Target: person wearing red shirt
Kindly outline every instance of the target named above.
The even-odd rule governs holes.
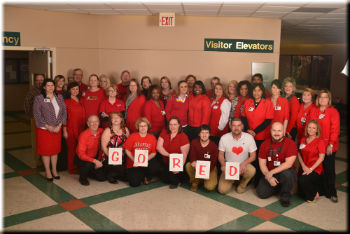
[[[146,100],[146,99],[141,93],[140,87],[138,81],[135,79],[131,79],[130,82],[129,89],[129,93],[126,100],[125,105],[126,110],[125,113],[126,124],[130,132],[130,133],[137,132],[135,124],[136,122],[139,118],[144,116],[144,107]]]
[[[121,77],[121,84],[120,82],[117,86],[118,90],[118,98],[122,100],[125,100],[127,96],[129,88],[129,86],[131,79],[130,72],[128,70],[124,70],[121,74],[120,79]]]
[[[264,199],[272,196],[280,190],[280,202],[283,207],[288,207],[290,204],[291,191],[297,178],[296,171],[292,168],[297,156],[297,148],[295,142],[283,135],[283,124],[280,122],[276,122],[272,124],[271,131],[271,139],[266,139],[262,144],[258,156],[260,169],[264,176],[265,177],[260,178],[258,186],[256,188],[256,192],[259,198],[263,198]]]
[[[70,98],[69,95],[68,93],[67,95],[67,91],[65,81],[65,77],[62,75],[56,75],[54,78],[55,85],[55,89],[56,93],[62,95],[64,99]]]
[[[188,136],[188,115],[189,107],[188,88],[187,82],[184,80],[182,80],[178,82],[178,93],[175,97],[175,95],[169,100],[168,101],[166,106],[165,109],[167,121],[169,121],[172,116],[175,116],[179,118],[182,127],[182,131]]]
[[[135,187],[140,185],[142,181],[146,184],[149,184],[153,176],[154,176],[159,172],[161,165],[159,161],[156,157],[156,148],[157,140],[152,134],[148,134],[148,130],[150,129],[150,125],[149,121],[145,118],[139,118],[136,123],[137,131],[139,132],[132,133],[123,146],[125,150],[127,157],[126,161],[127,175],[130,186]],[[134,164],[135,150],[148,150],[148,167],[136,167],[132,164]]]
[[[321,138],[323,138],[326,148],[326,155],[324,161],[323,160],[324,176],[325,196],[331,199],[332,202],[338,202],[337,192],[335,188],[335,156],[339,146],[340,124],[340,117],[339,113],[336,108],[332,107],[332,98],[331,94],[329,90],[321,90],[318,95],[316,102],[316,107],[310,111],[310,120],[314,119],[320,124],[321,130]]]
[[[217,176],[218,178],[218,173],[216,165],[217,165],[218,153],[218,147],[214,142],[209,139],[211,128],[207,125],[201,125],[199,132],[199,138],[194,139],[191,143],[190,160],[190,162],[186,163],[185,167],[186,171],[189,176],[191,185],[191,191],[197,191],[199,183],[201,179],[195,178],[196,166],[197,160],[204,161],[210,161],[210,170],[209,179],[204,180],[204,188],[209,191],[211,191],[215,189],[217,185],[218,181]]]
[[[149,121],[151,125],[150,133],[154,135],[157,139],[161,131],[165,126],[165,119],[166,121],[165,115],[166,115],[163,102],[160,99],[160,94],[161,90],[159,86],[157,85],[152,85],[149,90],[149,95],[150,95],[144,106],[144,115]]]
[[[189,95],[190,96],[194,95],[193,94],[193,91],[194,85],[197,80],[195,76],[191,74],[190,74],[188,75],[187,75],[185,79],[188,85]]]
[[[295,95],[296,83],[294,79],[289,77],[288,77],[283,80],[282,89],[283,87],[283,97],[284,97],[288,100],[289,104],[289,116],[288,125],[286,131],[286,136],[294,140],[295,140],[297,132],[296,125],[297,119],[297,115],[299,111],[300,104],[298,99]]]
[[[235,108],[233,115],[233,117],[241,117],[242,113],[244,109],[244,105],[247,99],[248,100],[250,98],[252,91],[252,87],[250,82],[246,80],[242,80],[244,81],[240,81],[237,86],[237,93],[239,93],[239,94],[236,107]]]
[[[152,82],[149,76],[143,76],[141,79],[141,83],[140,81],[142,89],[142,93],[147,99],[149,87],[152,85]]]
[[[82,132],[79,137],[78,144],[76,152],[79,157],[75,157],[75,163],[79,168],[80,178],[79,176],[79,181],[81,185],[88,186],[89,182],[86,178],[90,177],[94,178],[99,181],[104,181],[107,179],[105,171],[106,170],[101,161],[100,147],[101,137],[103,130],[102,128],[99,128],[99,119],[97,115],[89,115],[87,123],[88,127],[89,128]]]
[[[86,84],[82,82],[83,78],[83,73],[82,69],[78,68],[77,68],[73,70],[73,81],[77,82],[79,85],[79,91],[80,89],[79,98],[80,98],[83,93],[85,93],[86,90],[88,90],[88,85],[86,85]]]
[[[298,157],[299,162],[302,168],[302,174],[298,178],[298,190],[300,194],[308,203],[312,202],[316,202],[319,196],[319,192],[321,188],[322,180],[321,174],[323,174],[323,168],[322,163],[324,159],[325,155],[325,146],[323,140],[320,138],[321,134],[320,126],[316,120],[312,120],[307,123],[305,136],[301,140],[299,148]]]
[[[267,134],[266,132],[269,127],[274,116],[273,107],[273,103],[269,100],[265,99],[264,86],[261,84],[256,84],[252,86],[253,90],[253,98],[249,99],[245,102],[244,109],[242,115],[242,121],[244,124],[246,131],[253,136],[256,142],[257,148],[257,153],[259,152],[260,146],[265,139]],[[258,158],[253,163],[257,170],[254,179],[254,183],[256,187],[259,181],[259,180],[262,175],[259,167]]]
[[[182,129],[179,118],[172,116],[169,120],[168,127],[162,131],[158,139],[157,144],[157,151],[162,155],[163,161],[163,172],[161,176],[162,180],[166,183],[170,184],[169,187],[171,189],[177,188],[180,182],[183,183],[185,180],[185,176],[183,172],[175,172],[169,171],[169,158],[170,154],[183,154],[183,163],[185,164],[189,150],[190,145],[188,138],[186,134],[182,132]]]
[[[298,144],[300,144],[301,138],[305,136],[305,126],[309,118],[310,112],[315,106],[313,103],[314,95],[314,91],[310,88],[305,88],[302,93],[302,104],[300,105],[297,117],[296,125],[297,129],[297,140]]]
[[[198,136],[199,131],[199,127],[204,124],[209,125],[211,110],[210,104],[211,105],[209,98],[206,95],[206,90],[204,85],[202,81],[199,80],[195,82],[193,90],[193,94],[194,95],[190,96],[189,103],[189,114],[188,118],[189,128],[189,137],[190,141],[191,141]]]
[[[171,82],[169,78],[165,76],[163,76],[160,80],[160,86],[161,90],[160,95],[160,100],[163,102],[164,106],[165,107],[166,107],[167,101],[172,97],[175,95],[175,89],[174,91],[171,87]]]
[[[87,90],[82,94],[81,101],[85,109],[85,114],[86,120],[91,115],[99,115],[99,111],[100,105],[106,98],[105,91],[104,89],[98,87],[99,85],[99,79],[97,75],[92,73],[89,77],[89,89]]]
[[[207,90],[206,93],[206,94],[210,100],[212,100],[214,95],[215,87],[216,84],[220,83],[220,78],[215,76],[215,78],[214,76],[211,80],[211,89]]]
[[[272,96],[266,99],[270,100],[273,104],[274,110],[274,118],[273,118],[271,123],[278,122],[284,123],[283,124],[284,128],[283,129],[285,134],[287,128],[290,110],[289,112],[289,105],[288,100],[280,96],[281,88],[281,86],[280,81],[276,79],[272,81],[271,86],[271,90]],[[271,137],[270,132],[270,125],[269,127],[266,131],[266,137],[269,138]]]
[[[105,129],[109,124],[109,114],[113,111],[115,111],[122,112],[124,117],[125,108],[125,104],[123,100],[117,98],[118,90],[115,84],[109,86],[106,91],[108,98],[104,100],[101,102],[99,110],[100,116],[102,120],[102,128]]]
[[[78,169],[74,162],[74,158],[76,153],[76,149],[78,142],[78,138],[80,134],[84,129],[85,125],[85,111],[83,106],[79,100],[79,83],[72,81],[74,82],[69,83],[67,92],[70,94],[70,98],[65,100],[66,107],[67,113],[67,124],[63,126],[63,136],[66,140],[67,148],[68,167],[68,171],[70,174],[77,173]]]
[[[211,129],[211,137],[210,135],[211,140],[215,142],[218,145],[221,136],[228,132],[228,123],[231,107],[231,103],[227,98],[223,96],[223,85],[219,83],[214,86],[214,94],[211,105],[211,115],[209,125]]]
[[[251,81],[251,83],[252,85],[257,84],[263,84],[263,77],[261,73],[257,73],[253,75]],[[271,96],[271,94],[267,88],[265,86],[265,92],[266,98],[272,97]]]

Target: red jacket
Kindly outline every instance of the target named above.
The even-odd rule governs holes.
[[[213,92],[214,94],[213,89],[210,89],[206,91],[206,94],[210,100],[213,98]]]
[[[293,96],[289,101],[289,112],[290,110],[288,125],[286,131],[286,132],[290,132],[293,128],[296,128],[296,123],[297,117],[299,110],[300,104],[298,98],[295,96]]]
[[[305,128],[306,124],[309,119],[310,115],[310,111],[316,106],[313,104],[309,105],[305,110],[304,108],[304,104],[302,103],[299,108],[299,109],[296,122],[297,130],[297,136],[298,144],[300,144],[300,140],[305,136]]]
[[[67,113],[67,122],[66,127],[68,134],[68,136],[71,136],[77,139],[78,138],[80,133],[84,130],[85,126],[85,111],[83,106],[80,102],[76,102],[76,101],[70,98],[65,100],[66,107]]]
[[[151,132],[160,132],[165,126],[165,111],[163,102],[160,100],[159,99],[160,108],[156,106],[155,102],[151,99],[147,101],[146,100],[144,107],[144,115],[149,121],[151,125],[150,133]]]
[[[189,105],[189,116],[188,121],[190,126],[193,127],[199,127],[204,124],[205,124],[209,125],[211,110],[211,104],[209,98],[204,94],[194,96],[190,96]]]
[[[241,117],[242,113],[244,109],[244,103],[250,98],[248,97],[242,98],[242,96],[240,96],[239,95],[238,100],[234,113],[234,117]]]
[[[272,119],[271,126],[270,124],[266,131],[266,136],[267,138],[271,137],[271,133],[270,132],[272,123],[277,122],[281,122],[283,125],[285,120],[289,120],[289,112],[290,114],[289,108],[289,104],[287,99],[280,96],[277,98],[276,105],[275,107],[274,105],[274,118]],[[270,100],[272,102],[271,97],[266,99]]]
[[[129,85],[125,86],[122,85],[122,83],[120,83],[117,85],[118,93],[118,98],[122,100],[125,100],[127,96],[128,88],[129,90]]]
[[[127,110],[127,115],[126,124],[130,132],[132,133],[137,131],[135,125],[136,122],[139,118],[144,116],[144,107],[146,100],[146,99],[143,95],[139,94],[141,95],[135,97],[134,101],[130,104]]]
[[[92,162],[98,153],[99,153],[101,138],[103,131],[102,127],[97,130],[96,136],[93,135],[89,128],[82,132],[79,137],[78,144],[76,152],[79,158],[83,161],[85,161]],[[100,154],[98,158],[100,161]]]
[[[333,152],[337,152],[339,143],[340,127],[340,118],[339,113],[334,107],[330,107],[326,108],[324,112],[320,110],[320,107],[316,107],[318,108],[313,108],[310,112],[310,116],[309,120],[315,119],[320,125],[321,129],[321,137],[323,138],[326,148],[329,144],[333,144]]]
[[[231,106],[231,102],[225,97],[221,97],[218,101],[213,100],[211,106],[211,114],[210,121],[209,125],[211,129],[211,136],[221,136],[226,133],[228,132],[228,123]]]
[[[182,126],[184,126],[188,124],[188,119],[189,103],[189,99],[190,98],[186,97],[184,102],[182,102],[182,100],[175,97],[172,97],[171,99],[167,101],[167,104],[165,108],[166,113],[166,117],[169,122],[170,117],[174,116],[178,117]]]

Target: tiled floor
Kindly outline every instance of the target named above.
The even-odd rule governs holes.
[[[325,197],[320,197],[317,203],[308,204],[295,195],[291,198],[291,206],[287,208],[281,207],[277,196],[266,199],[259,199],[256,195],[254,188],[250,185],[244,194],[238,194],[233,188],[228,195],[222,195],[215,191],[207,192],[201,188],[196,192],[189,191],[189,184],[183,184],[178,189],[170,190],[168,186],[156,179],[150,184],[133,188],[124,182],[114,185],[107,182],[98,182],[90,179],[90,186],[81,186],[78,181],[78,175],[71,175],[64,171],[60,172],[61,179],[49,184],[45,179],[43,172],[38,172],[32,159],[30,137],[30,124],[28,118],[21,112],[5,113],[4,120],[4,175],[4,198],[3,227],[5,231],[143,231],[151,231],[255,231],[346,231],[348,217],[347,138],[342,130],[342,142],[337,154],[336,167],[339,203],[335,204]]]

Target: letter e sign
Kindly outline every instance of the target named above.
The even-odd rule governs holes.
[[[225,173],[225,179],[228,180],[239,180],[239,175],[240,175],[239,171],[240,165],[238,162],[226,162]]]
[[[109,148],[108,163],[110,165],[122,165],[122,148]]]
[[[210,169],[210,161],[205,161],[197,160],[196,165],[196,171],[195,178],[205,179],[209,179]]]
[[[134,159],[134,166],[143,167],[148,167],[148,150],[135,150]]]
[[[183,154],[170,154],[169,157],[169,171],[183,171]]]

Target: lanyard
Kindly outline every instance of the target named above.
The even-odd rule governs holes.
[[[285,138],[283,138],[282,142],[279,148],[275,149],[272,149],[272,140],[271,138],[271,143],[269,147],[268,154],[268,156],[272,156],[276,155],[277,160],[278,158],[278,152],[279,154],[282,150],[282,149],[284,142]]]

